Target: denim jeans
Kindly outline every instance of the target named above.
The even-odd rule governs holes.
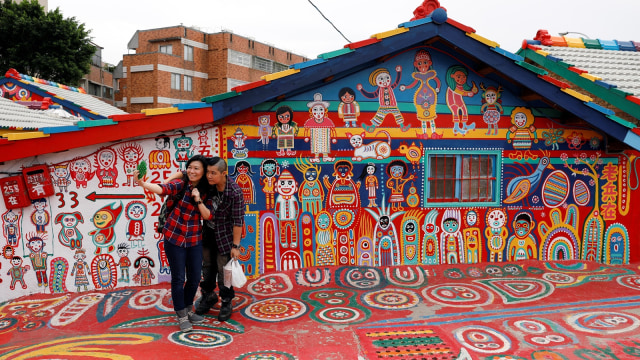
[[[213,230],[204,224],[203,229],[203,278],[201,284],[200,284],[202,292],[213,292],[216,288],[216,284],[219,289],[219,295],[222,301],[230,301],[236,296],[233,287],[224,287],[224,273],[223,268],[230,259],[230,254],[223,255],[218,252],[217,244]]]
[[[191,247],[179,247],[164,240],[164,249],[168,260],[171,273],[171,292],[174,310],[178,311],[186,308],[191,310],[201,277],[203,248],[201,244]]]

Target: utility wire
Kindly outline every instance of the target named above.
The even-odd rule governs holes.
[[[334,25],[320,10],[311,0],[308,0],[308,1],[320,14],[325,20],[329,22],[334,29],[348,42],[351,43],[351,41]]]

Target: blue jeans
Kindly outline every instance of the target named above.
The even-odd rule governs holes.
[[[202,244],[191,247],[179,247],[165,240],[164,243],[164,249],[168,260],[171,273],[171,292],[174,310],[179,311],[186,308],[191,310],[201,277],[202,261]]]

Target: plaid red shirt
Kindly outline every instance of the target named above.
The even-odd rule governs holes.
[[[199,245],[202,240],[202,217],[191,195],[193,187],[190,183],[186,183],[187,188],[182,198],[168,216],[162,232],[165,240],[177,246],[184,247],[190,247]],[[162,195],[177,195],[185,184],[184,180],[175,180],[165,184],[159,184],[163,189]],[[167,206],[172,206],[172,200],[168,201]],[[203,199],[206,206],[211,203]]]

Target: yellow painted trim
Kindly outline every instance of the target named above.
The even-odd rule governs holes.
[[[577,92],[577,91],[567,88],[563,88],[560,90],[585,102],[591,102],[593,99],[590,97]]]
[[[583,73],[579,75],[581,76],[592,81],[601,80],[602,80],[602,78],[588,73]]]
[[[141,112],[148,116],[160,115],[164,114],[179,113],[184,111],[174,107],[168,107],[166,108],[161,108],[145,109],[141,110]]]
[[[261,79],[268,81],[276,80],[277,79],[295,74],[301,71],[299,70],[301,69],[289,69],[278,72],[261,76]]]
[[[392,30],[375,34],[370,37],[372,38],[383,39],[389,37],[403,33],[409,31],[409,29],[407,28],[402,27]]]
[[[38,138],[49,137],[49,134],[45,134],[41,132],[21,132],[23,133],[19,133],[7,134],[6,138],[10,141],[29,139]]]
[[[546,57],[546,56],[550,54],[549,52],[541,50],[536,50],[535,52],[541,55]]]
[[[564,37],[565,42],[566,42],[568,47],[577,48],[585,48],[585,46],[581,38],[574,38]]]
[[[466,35],[488,46],[492,48],[500,47],[499,43],[495,42],[475,33],[466,33]]]

